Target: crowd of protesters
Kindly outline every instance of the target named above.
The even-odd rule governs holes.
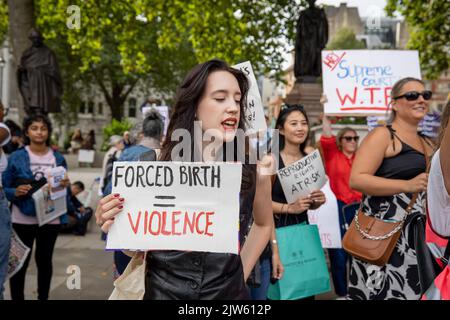
[[[419,300],[425,291],[421,284],[413,225],[406,215],[427,215],[425,203],[429,199],[427,225],[442,238],[450,237],[449,172],[449,104],[445,105],[439,138],[436,142],[418,132],[419,123],[429,111],[428,104],[432,94],[418,78],[403,78],[393,86],[391,94],[391,116],[386,125],[374,129],[360,143],[358,131],[348,126],[335,133],[327,115],[322,116],[322,133],[319,144],[330,186],[337,200],[340,237],[345,235],[359,209],[367,216],[382,220],[403,223],[398,240],[386,263],[380,267],[350,255],[343,249],[328,249],[333,290],[339,298],[355,300]],[[328,201],[323,190],[314,190],[292,202],[288,202],[278,175],[263,174],[266,167],[285,168],[315,151],[311,143],[311,126],[306,109],[300,105],[283,105],[273,127],[279,134],[278,145],[260,156],[256,164],[245,161],[242,165],[242,182],[239,197],[240,255],[206,252],[162,250],[148,252],[145,256],[147,267],[144,281],[146,299],[267,299],[269,287],[284,278],[287,267],[281,256],[276,232],[289,226],[308,225],[308,211],[318,209]],[[36,247],[35,256],[38,272],[38,300],[48,300],[52,273],[52,257],[57,235],[62,231],[85,235],[87,222],[94,213],[77,200],[76,195],[85,189],[81,181],[72,183],[66,178],[59,183],[67,190],[67,213],[39,227],[32,195],[37,181],[46,176],[49,169],[60,166],[68,169],[63,155],[49,147],[53,125],[45,115],[35,114],[25,118],[22,131],[16,123],[0,120],[0,144],[3,148],[0,164],[2,186],[0,197],[0,298],[7,273],[10,235],[13,230],[28,248]],[[155,109],[145,115],[139,135],[133,138],[128,131],[121,136],[111,136],[109,142],[110,148],[104,157],[100,190],[102,197],[95,212],[95,220],[105,234],[109,232],[116,215],[121,213],[126,199],[110,189],[114,161],[175,161],[173,152],[177,142],[171,138],[175,130],[183,129],[193,135],[195,121],[201,121],[203,131],[214,129],[220,131],[222,147],[236,142],[236,131],[246,127],[244,115],[249,84],[245,74],[216,59],[208,61],[193,68],[183,81],[176,96],[167,133],[164,133],[164,120]],[[17,273],[10,278],[11,298],[23,301],[25,279],[31,254]],[[71,151],[94,149],[96,144],[93,130],[84,139],[80,129],[71,137]],[[121,275],[136,252],[114,251],[114,262],[117,276]],[[222,161],[203,154],[201,161]],[[377,284],[370,282],[375,269]],[[427,160],[431,160],[431,170],[427,171]],[[264,142],[271,144],[270,136]],[[316,299],[313,295],[302,298]]]

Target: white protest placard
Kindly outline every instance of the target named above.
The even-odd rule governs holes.
[[[304,197],[311,193],[311,191],[321,189],[325,184],[327,180],[323,163],[319,151],[317,150],[290,165],[283,168],[277,171],[277,174],[287,201],[290,204],[296,201],[300,197]]]
[[[367,127],[369,132],[376,128],[377,127],[386,125],[387,121],[385,116],[381,116],[371,115],[372,116],[367,116],[366,120],[367,122]]]
[[[63,166],[59,166],[54,168],[53,168],[46,171],[47,180],[48,180],[50,188],[50,194],[51,200],[55,200],[58,198],[65,197],[67,194],[67,188],[61,185],[60,181],[64,179],[66,175],[66,170]]]
[[[386,114],[390,100],[391,89],[397,80],[407,77],[421,78],[418,52],[407,50],[341,50],[331,51],[323,50],[322,55],[323,91],[327,98],[324,108],[325,113],[331,115],[365,115]]]
[[[142,114],[144,119],[145,117],[147,112],[151,110],[152,109],[156,109],[162,117],[164,121],[164,135],[166,135],[168,126],[170,121],[169,113],[169,109],[168,106],[157,106],[145,105],[142,109]]]
[[[36,211],[36,215],[39,225],[40,226],[44,225],[59,217],[67,212],[67,202],[66,197],[63,197],[52,200],[51,197],[48,184],[46,184],[32,195],[34,202]]]
[[[252,67],[250,61],[247,61],[233,66],[233,68],[241,70],[247,77],[250,83],[249,91],[247,98],[247,106],[245,116],[247,123],[246,134],[250,134],[255,133],[259,131],[263,131],[267,130],[262,101],[255,75]]]
[[[324,192],[326,198],[326,202],[316,210],[308,210],[308,220],[310,224],[314,224],[318,226],[320,236],[323,249],[324,248],[342,248],[340,227],[339,222],[339,211],[336,197],[330,187],[328,180],[321,190]]]
[[[112,193],[118,193],[125,199],[123,211],[115,217],[115,221],[108,234],[106,249],[151,250],[174,250],[231,253],[237,254],[239,250],[239,196],[241,181],[242,165],[237,163],[161,162],[116,162],[114,164],[112,183]]]
[[[78,152],[78,162],[83,163],[92,163],[94,162],[95,154],[95,150],[80,149]]]
[[[425,116],[419,124],[419,131],[421,131],[423,135],[424,135],[431,138],[437,138],[439,134],[439,129],[441,125],[441,114],[436,112],[432,112],[425,115]]]

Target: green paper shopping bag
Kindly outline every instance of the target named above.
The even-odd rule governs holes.
[[[275,229],[279,248],[280,259],[285,269],[283,277],[274,284],[269,284],[268,294],[268,298],[272,300],[291,300],[303,298],[319,294],[330,291],[330,282],[328,269],[317,226],[315,225],[298,224]]]

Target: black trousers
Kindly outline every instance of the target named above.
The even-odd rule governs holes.
[[[13,224],[13,228],[23,243],[32,250],[36,239],[35,261],[37,266],[38,280],[38,300],[46,300],[48,299],[52,275],[52,257],[56,240],[61,225],[50,225],[48,224],[41,227],[35,225]],[[10,280],[10,290],[12,300],[24,300],[24,289],[26,273],[32,253],[30,252],[23,266]]]

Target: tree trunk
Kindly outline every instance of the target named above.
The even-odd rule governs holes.
[[[117,119],[115,120],[121,121],[123,117],[123,101],[120,105],[121,102],[114,99],[112,102],[112,104],[109,104],[111,112],[112,119]]]
[[[124,105],[127,98],[134,88],[137,82],[138,81],[134,81],[125,92],[124,90],[125,86],[122,84],[114,83],[112,87],[112,92],[105,97],[110,108],[112,117],[114,119],[121,121],[124,116]]]
[[[20,59],[24,50],[28,48],[31,44],[30,40],[27,38],[31,28],[35,26],[34,5],[33,0],[8,0],[9,20],[9,30],[10,42],[12,47],[14,60],[14,64],[16,68],[20,63]],[[23,119],[25,113],[24,108],[24,103],[18,88],[17,75],[15,74],[13,78],[16,80],[11,84],[12,88],[11,105],[12,108],[18,108],[19,118]]]
[[[110,108],[111,114],[112,119],[117,119],[115,120],[121,121],[124,115],[124,104],[127,98],[132,91],[135,87],[139,80],[137,79],[130,79],[125,82],[109,81],[104,78],[104,72],[92,72],[92,76],[100,88],[107,103]],[[124,88],[129,87],[126,89]]]

